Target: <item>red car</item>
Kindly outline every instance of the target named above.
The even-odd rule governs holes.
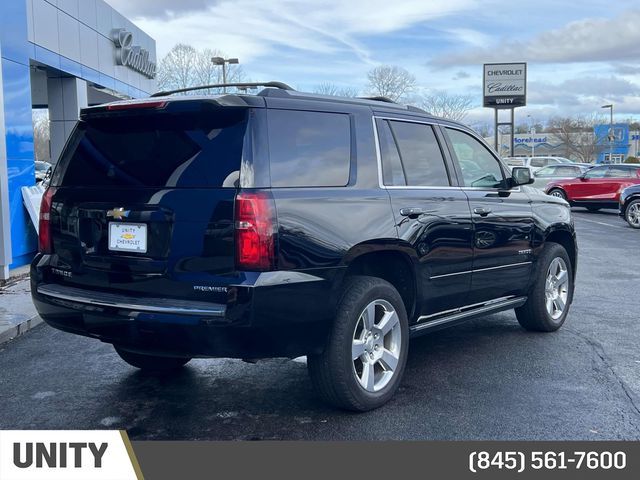
[[[560,180],[551,182],[545,187],[545,192],[550,195],[565,199],[572,206],[586,207],[589,211],[595,211],[601,208],[618,208],[620,194],[623,189],[631,185],[640,184],[640,165],[615,164],[598,166],[589,170],[579,177],[572,179]]]

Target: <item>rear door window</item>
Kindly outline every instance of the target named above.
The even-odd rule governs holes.
[[[385,186],[449,186],[450,182],[444,158],[439,143],[431,126],[426,124],[379,119],[376,121],[382,164],[383,182]]]
[[[247,111],[239,110],[208,114],[185,114],[181,115],[159,114],[144,116],[114,116],[80,122],[69,142],[53,180],[53,185],[103,187],[235,187],[239,176],[243,148]]]
[[[351,157],[351,124],[349,114],[270,109],[267,114],[268,118],[268,134],[271,183],[272,187],[315,187],[346,186],[349,180]]]

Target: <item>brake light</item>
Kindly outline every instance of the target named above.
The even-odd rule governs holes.
[[[235,227],[236,261],[238,269],[251,270],[271,270],[275,265],[275,232],[276,228],[275,209],[273,198],[266,192],[241,192],[236,195],[235,204]]]
[[[39,216],[39,226],[38,230],[39,238],[39,252],[47,254],[52,252],[52,241],[50,223],[50,218],[52,203],[52,198],[56,191],[56,187],[49,187],[44,193],[42,198]]]
[[[168,102],[165,101],[130,101],[132,102],[117,103],[105,106],[108,111],[128,110],[133,109],[149,109],[153,108],[157,109],[164,108]]]

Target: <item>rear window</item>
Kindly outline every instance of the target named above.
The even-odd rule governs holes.
[[[53,180],[53,185],[100,187],[104,186],[137,187],[236,187],[239,177],[247,115],[246,109],[209,114],[158,114],[146,116],[116,116],[80,122],[67,146]]]
[[[272,187],[297,187],[346,186],[349,180],[351,152],[351,138],[350,119],[348,114],[269,109],[268,114],[268,130],[271,183]]]

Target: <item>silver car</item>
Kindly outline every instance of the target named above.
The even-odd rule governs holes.
[[[593,166],[585,164],[562,164],[560,165],[552,165],[541,168],[533,173],[534,182],[531,186],[544,190],[548,183],[556,180],[576,178],[580,176]]]
[[[574,164],[574,162],[564,157],[544,156],[536,156],[534,157],[506,157],[504,159],[508,166],[513,167],[515,166],[528,167],[533,173],[547,166],[566,164]]]

